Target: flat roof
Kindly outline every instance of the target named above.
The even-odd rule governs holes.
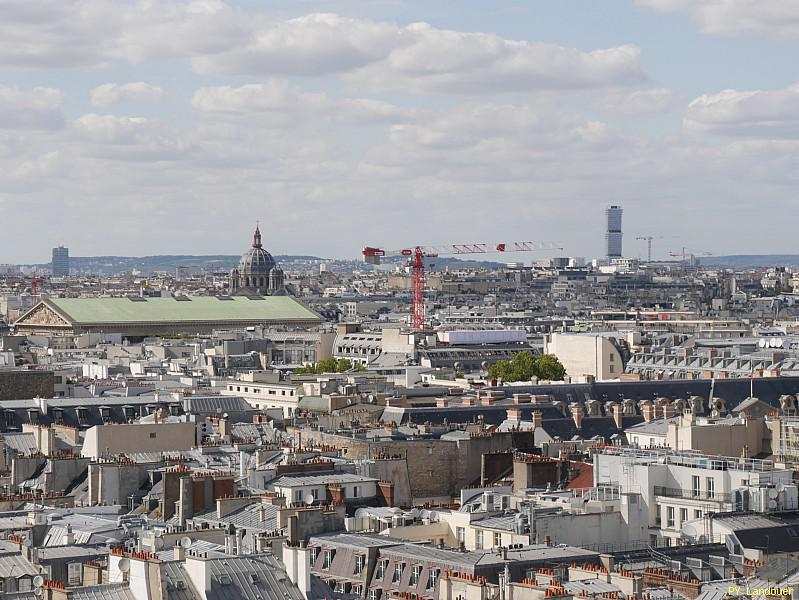
[[[126,297],[118,298],[51,298],[44,300],[44,304],[74,324],[176,322],[258,321],[322,321],[321,317],[290,296],[272,296],[253,298],[241,296],[227,297],[223,300],[213,296],[201,296],[188,299],[162,298],[137,298],[133,300]],[[24,323],[24,315],[20,322]]]

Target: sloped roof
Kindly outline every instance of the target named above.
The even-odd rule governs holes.
[[[271,296],[254,299],[241,296],[231,297],[224,300],[211,296],[204,296],[181,300],[170,298],[92,298],[49,298],[42,301],[45,306],[60,315],[71,324],[82,324],[86,325],[110,323],[122,324],[160,322],[216,322],[233,321],[256,322],[283,321],[322,321],[321,317],[293,298],[286,296]],[[16,323],[24,323],[26,313]]]

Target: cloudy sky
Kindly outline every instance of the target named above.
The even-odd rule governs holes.
[[[247,247],[255,221],[260,220],[266,245],[273,253],[355,258],[364,244],[392,247],[438,242],[558,241],[570,255],[595,256],[603,251],[603,208],[610,203],[624,205],[625,255],[642,256],[647,245],[634,236],[663,235],[653,244],[656,257],[682,247],[715,254],[797,252],[794,214],[799,205],[799,6],[796,0],[41,0],[1,0],[0,13],[0,263],[48,261],[51,245],[66,244],[74,255],[115,255],[240,253]]]

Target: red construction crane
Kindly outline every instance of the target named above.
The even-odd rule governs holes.
[[[31,295],[34,299],[37,297],[38,285],[44,282],[44,280],[38,277],[36,273],[30,278],[31,288]]]
[[[442,254],[452,255],[539,251],[548,250],[562,250],[563,248],[556,244],[535,242],[512,242],[491,244],[484,243],[462,244],[449,244],[438,246],[418,246],[396,250],[386,250],[375,247],[364,247],[362,251],[364,261],[370,264],[380,264],[381,257],[400,256],[408,257],[413,278],[412,315],[412,322],[414,331],[422,331],[424,327],[424,312],[425,258],[434,258]]]

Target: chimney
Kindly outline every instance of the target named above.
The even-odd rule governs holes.
[[[66,528],[65,545],[67,546],[71,546],[75,544],[75,538],[73,530],[71,524],[67,524]]]
[[[616,402],[609,402],[608,405],[610,415],[613,417],[617,430],[622,430],[623,428],[622,422],[623,408],[621,404]]]
[[[664,402],[662,405],[662,411],[663,418],[667,419],[673,417],[676,413],[676,409],[673,402]]]
[[[574,402],[570,405],[572,417],[574,421],[575,425],[578,430],[581,429],[582,423],[583,413],[584,415],[583,406],[578,402]]]
[[[536,410],[532,412],[532,419],[533,427],[536,428],[540,428],[542,425],[542,413],[540,410]]]
[[[244,536],[245,530],[241,528],[236,529],[235,547],[236,555],[240,556],[244,554]]]
[[[507,408],[506,411],[506,419],[510,421],[515,421],[517,422],[521,420],[521,409],[517,408]]]
[[[513,399],[513,403],[515,404],[530,403],[532,400],[532,395],[524,393],[514,393],[512,397]]]
[[[641,413],[643,417],[645,422],[649,422],[653,420],[655,415],[655,410],[653,402],[649,400],[646,400],[641,403]]]
[[[378,482],[378,495],[382,498],[385,503],[387,507],[394,507],[394,483],[387,481],[382,480]]]
[[[225,415],[219,419],[218,427],[219,429],[219,435],[224,438],[230,435],[230,425],[229,420]]]
[[[181,561],[185,560],[186,550],[179,542],[174,548],[173,553],[173,559],[176,561]]]
[[[286,545],[283,550],[284,563],[286,566],[286,571],[290,581],[295,584],[306,600],[310,597],[311,578],[311,570],[310,559],[308,555],[310,549],[298,546],[290,546]]]

